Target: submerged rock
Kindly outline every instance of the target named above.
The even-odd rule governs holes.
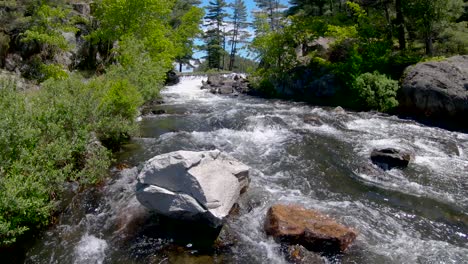
[[[401,150],[393,148],[386,148],[382,149],[374,149],[371,154],[371,158],[372,162],[380,167],[385,170],[388,170],[394,168],[406,168],[411,160],[413,155],[414,154],[406,150]]]
[[[307,249],[300,245],[292,245],[287,248],[287,260],[293,263],[298,264],[322,264],[326,263],[322,257],[318,254],[307,250]]]
[[[468,114],[468,55],[452,57],[444,61],[420,63],[410,67],[406,70],[402,84],[399,100],[402,113],[422,117],[431,121],[442,122],[451,122],[468,129],[466,118]]]
[[[355,239],[357,235],[355,231],[340,224],[328,217],[316,211],[307,209],[297,205],[280,205],[278,204],[271,207],[268,211],[264,227],[267,234],[274,237],[280,241],[293,244],[299,244],[310,250],[314,251],[332,253],[337,253],[345,251],[348,247]]]
[[[305,123],[314,125],[319,126],[323,124],[322,120],[318,117],[314,115],[305,115],[303,119]]]
[[[249,185],[249,167],[230,156],[217,150],[197,152],[189,151],[178,151],[160,155],[153,158],[146,162],[138,177],[137,198],[144,206],[163,215],[186,220],[207,220],[212,227],[219,227],[238,199],[240,195]]]

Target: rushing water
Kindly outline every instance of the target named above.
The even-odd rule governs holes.
[[[119,161],[136,167],[157,154],[180,150],[204,150],[217,148],[230,154],[252,167],[250,189],[241,197],[239,213],[228,220],[216,247],[206,246],[205,231],[199,227],[175,223],[151,214],[139,205],[134,194],[138,167],[111,171],[112,177],[105,185],[78,194],[60,217],[58,224],[45,233],[28,252],[26,263],[284,263],[285,259],[279,245],[263,233],[263,222],[267,210],[273,203],[296,203],[329,214],[342,223],[359,231],[358,238],[344,255],[326,261],[340,263],[468,263],[468,135],[425,126],[414,122],[376,113],[341,112],[328,108],[314,107],[299,103],[254,98],[247,96],[228,96],[214,95],[200,89],[201,77],[185,77],[179,85],[169,87],[163,93],[165,103],[161,106],[168,114],[144,117],[140,122],[141,134],[119,154]],[[374,147],[393,146],[412,150],[416,157],[407,169],[401,170],[394,169],[386,173],[376,170],[370,162],[369,155]]]

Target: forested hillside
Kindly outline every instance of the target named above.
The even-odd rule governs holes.
[[[468,53],[467,1],[459,0],[395,0],[377,1],[367,0],[345,1],[339,0],[333,1],[315,0],[311,1],[297,0],[290,1],[291,6],[286,9],[278,8],[278,0],[258,0],[257,4],[261,12],[256,12],[254,24],[256,35],[250,47],[258,56],[260,65],[251,78],[252,84],[266,95],[298,98],[320,104],[330,104],[347,106],[359,109],[371,109],[383,111],[389,111],[398,105],[397,99],[398,83],[406,67],[421,61],[438,60],[454,55]]]

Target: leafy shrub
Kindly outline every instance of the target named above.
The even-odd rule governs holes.
[[[381,74],[377,72],[371,73],[365,73],[358,76],[355,81],[353,87],[354,92],[356,92],[358,98],[364,108],[377,110],[382,111],[387,111],[397,106],[398,102],[396,99],[398,87],[398,82],[389,78],[385,75]]]
[[[38,79],[39,82],[44,81],[51,78],[54,79],[64,79],[68,77],[68,73],[61,65],[57,64],[49,64],[41,63],[39,66],[39,70],[41,73],[41,78]]]
[[[112,139],[113,143],[132,132],[135,127],[136,110],[142,102],[141,96],[137,89],[125,79],[116,80],[102,76],[85,83],[79,75],[72,75],[67,79],[50,79],[44,82],[39,91],[18,92],[12,80],[0,80],[0,189],[2,194],[0,198],[0,246],[5,246],[15,242],[16,238],[30,230],[46,226],[51,221],[51,213],[55,210],[56,199],[60,199],[60,194],[66,181],[77,181],[82,184],[94,184],[104,177],[110,164],[110,152],[96,141],[95,135],[102,140]]]

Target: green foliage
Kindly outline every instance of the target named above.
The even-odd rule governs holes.
[[[138,90],[126,79],[115,79],[110,76],[97,77],[84,83],[79,75],[72,75],[67,79],[50,79],[44,83],[39,91],[26,93],[17,91],[12,81],[4,80],[0,83],[0,160],[0,187],[2,194],[0,201],[0,245],[4,246],[13,243],[16,238],[28,230],[44,227],[51,221],[50,214],[55,208],[55,199],[59,197],[65,181],[77,181],[82,184],[94,184],[104,177],[110,162],[109,152],[95,140],[116,143],[135,131],[135,121],[138,107],[142,104],[142,97]]]
[[[96,16],[100,23],[100,28],[91,34],[91,38],[94,43],[110,43],[121,40],[130,35],[144,42],[145,47],[154,61],[157,61],[165,67],[171,67],[172,62],[177,54],[175,43],[170,37],[172,28],[169,23],[173,2],[166,0],[103,0],[97,5]]]
[[[163,87],[165,78],[165,73],[173,67],[169,67],[166,62],[162,63],[153,59],[147,49],[143,40],[139,40],[132,36],[124,36],[119,43],[119,47],[114,50],[117,54],[118,65],[111,65],[108,69],[106,75],[109,79],[117,80],[122,79],[128,80],[128,82],[138,90],[144,100],[150,100],[158,97],[160,89]]]
[[[77,30],[66,22],[66,17],[70,11],[59,7],[54,7],[44,4],[39,6],[31,18],[29,29],[22,33],[22,41],[27,43],[33,41],[46,46],[53,52],[58,49],[67,50],[71,48],[64,37],[61,33],[66,31],[70,32],[74,32]]]
[[[75,181],[82,185],[94,184],[105,178],[111,159],[109,148],[113,148],[136,132],[136,120],[138,109],[144,101],[157,98],[164,83],[166,72],[171,69],[174,59],[191,53],[192,38],[198,33],[198,24],[203,12],[199,8],[187,5],[182,12],[173,9],[174,3],[168,0],[98,0],[95,21],[92,25],[86,18],[71,15],[69,2],[60,0],[48,1],[25,0],[9,2],[9,11],[3,16],[4,9],[0,9],[0,21],[8,24],[1,27],[0,32],[18,32],[22,42],[38,44],[42,47],[37,53],[28,55],[26,76],[41,81],[41,89],[33,91],[17,91],[14,80],[0,79],[0,193],[0,247],[9,246],[27,232],[42,228],[49,224],[65,186],[66,182]],[[99,50],[104,59],[100,70],[104,75],[91,77],[85,81],[81,76],[66,72],[62,65],[52,63],[55,54],[71,48],[61,33],[77,31],[72,24],[83,24],[92,31],[88,39],[93,41],[91,50]],[[0,38],[1,53],[8,48],[9,37],[1,33]],[[170,24],[175,13],[182,14],[179,18],[181,25]],[[189,0],[178,0],[179,5],[185,6]]]
[[[425,43],[426,55],[434,56],[433,42],[443,30],[449,27],[460,17],[463,12],[463,0],[414,0],[412,1],[404,1],[403,8],[406,17],[412,25],[415,34]]]
[[[64,79],[68,77],[68,72],[64,69],[62,65],[54,64],[46,64],[42,63],[40,66],[40,71],[43,75],[44,76],[38,80],[40,81],[44,81],[51,78],[54,79]]]
[[[389,78],[385,75],[381,74],[377,72],[371,73],[365,73],[358,76],[354,82],[352,90],[357,94],[357,97],[363,108],[376,110],[381,111],[387,111],[399,105],[396,99],[398,87],[398,82]]]

